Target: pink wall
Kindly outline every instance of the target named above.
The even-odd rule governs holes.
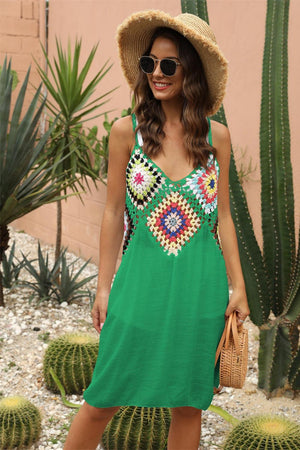
[[[259,200],[260,193],[259,172],[259,131],[260,109],[261,77],[265,24],[266,0],[208,0],[208,10],[211,24],[214,30],[219,44],[230,63],[230,72],[227,93],[224,103],[234,148],[246,149],[248,158],[252,157],[253,165],[257,164],[257,170],[253,177],[257,181],[248,181],[245,186],[250,209],[259,241],[261,241]],[[50,56],[55,52],[55,36],[58,36],[65,45],[70,37],[72,43],[76,36],[83,38],[83,49],[85,56],[96,42],[100,42],[94,65],[94,73],[109,58],[114,65],[109,74],[102,82],[97,94],[118,86],[106,108],[115,110],[110,113],[110,117],[119,116],[122,109],[129,106],[131,102],[130,93],[119,67],[117,48],[115,40],[116,28],[126,16],[136,11],[146,9],[161,9],[175,15],[181,12],[181,0],[132,0],[107,2],[102,0],[51,0],[50,11],[50,31],[49,42]],[[70,199],[64,207],[63,243],[86,257],[91,257],[97,262],[98,253],[97,244],[100,219],[103,211],[103,203],[100,192],[95,192],[93,196],[88,195],[86,206],[82,207],[79,200]],[[290,7],[289,46],[289,91],[292,155],[295,183],[297,223],[299,223],[300,190],[299,186],[300,172],[300,157],[297,151],[297,144],[300,140],[297,109],[300,99],[299,75],[300,69],[300,61],[298,48],[300,37],[299,19],[300,15],[300,1],[291,0]],[[16,223],[17,227],[25,229],[44,240],[53,242],[54,206],[45,206],[43,212],[37,211]],[[89,242],[85,242],[81,236],[90,235]],[[101,117],[95,122],[101,127],[102,121]],[[92,211],[93,218],[89,217],[88,208]],[[49,216],[49,221],[44,218]]]
[[[0,0],[0,64],[1,66],[6,55],[12,62],[12,68],[18,73],[19,83],[13,94],[13,100],[15,100],[29,66],[32,65],[30,81],[36,87],[40,82],[37,72],[33,63],[33,56],[41,65],[43,62],[40,42],[45,43],[45,14],[44,10],[45,0]],[[33,92],[32,86],[28,85],[28,92]],[[26,105],[30,100],[30,95],[28,95]]]

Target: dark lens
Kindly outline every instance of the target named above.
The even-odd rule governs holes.
[[[170,59],[162,59],[160,65],[162,73],[167,76],[172,76],[175,74],[177,66],[175,61]]]
[[[149,74],[153,73],[154,69],[154,65],[155,63],[153,59],[151,57],[147,56],[142,56],[140,59],[140,67],[143,72],[147,74]]]

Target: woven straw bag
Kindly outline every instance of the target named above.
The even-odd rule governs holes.
[[[226,320],[225,327],[216,352],[215,365],[220,357],[220,386],[239,388],[243,387],[247,371],[248,355],[248,331],[242,326],[244,325],[237,326],[237,318],[235,310]]]

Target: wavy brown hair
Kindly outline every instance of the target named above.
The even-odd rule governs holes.
[[[149,46],[144,55],[149,55],[153,44],[156,38],[160,37],[164,37],[173,41],[177,47],[178,51],[179,59],[182,65],[184,73],[184,77],[182,94],[183,98],[183,106],[181,120],[184,130],[184,144],[188,152],[189,157],[195,168],[199,165],[207,167],[208,158],[211,152],[215,157],[216,149],[209,144],[206,139],[209,128],[207,118],[207,112],[211,107],[212,102],[210,97],[208,85],[201,60],[198,54],[190,42],[182,35],[176,31],[170,28],[160,27],[154,32]],[[162,142],[165,136],[163,129],[166,119],[160,101],[155,98],[149,86],[146,74],[140,70],[139,75],[134,88],[134,96],[136,105],[134,110],[138,120],[138,126],[136,131],[140,130],[144,143],[143,150],[150,158],[156,155],[162,150]]]

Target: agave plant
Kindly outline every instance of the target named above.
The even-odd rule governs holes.
[[[268,0],[267,8],[262,87],[260,133],[260,157],[262,190],[261,197],[263,248],[262,253],[256,239],[244,192],[239,182],[233,152],[231,157],[230,174],[230,186],[231,210],[236,229],[242,266],[245,280],[251,319],[260,329],[259,366],[259,377],[258,386],[270,396],[289,388],[296,390],[300,389],[300,367],[299,332],[298,327],[300,319],[300,248],[296,251],[294,216],[293,178],[290,157],[290,140],[287,85],[288,75],[288,58],[287,53],[289,0]],[[182,12],[190,12],[208,21],[208,17],[206,0],[186,0],[182,2]],[[222,107],[214,118],[227,126],[224,110]]]
[[[95,99],[91,99],[99,83],[111,68],[107,61],[94,76],[91,81],[87,83],[87,77],[97,49],[98,45],[93,47],[80,72],[79,67],[81,48],[81,40],[76,40],[73,53],[69,42],[67,52],[64,51],[60,42],[56,39],[57,58],[54,58],[54,63],[51,62],[44,48],[43,51],[51,77],[37,64],[39,73],[44,84],[50,95],[46,103],[49,111],[55,115],[59,113],[59,118],[51,134],[51,140],[47,149],[47,155],[50,164],[54,164],[56,174],[61,176],[72,177],[74,181],[72,188],[78,194],[78,186],[81,191],[85,191],[85,185],[88,185],[88,176],[94,183],[99,177],[99,162],[100,142],[94,133],[86,135],[83,130],[82,124],[105,113],[95,113],[108,101],[107,96],[115,90],[113,89],[99,96]],[[58,201],[57,235],[55,257],[58,258],[61,248],[61,236],[62,208],[61,201]]]
[[[23,112],[23,119],[21,115],[30,72],[29,69],[22,85],[13,110],[10,121],[12,86],[13,80],[10,62],[5,59],[0,76],[0,264],[3,258],[3,254],[8,247],[9,237],[8,224],[46,203],[56,201],[61,197],[60,192],[69,186],[72,182],[58,177],[53,173],[54,166],[48,163],[43,151],[52,130],[52,128],[38,140],[38,124],[44,105],[43,101],[37,109],[38,100],[40,96],[41,85],[37,90],[27,110]],[[0,270],[0,306],[4,306],[2,279],[2,274]]]
[[[87,265],[89,264],[90,260],[85,261],[83,265],[78,269],[76,271],[75,266],[80,258],[77,258],[75,261],[68,263],[66,253],[67,249],[62,249],[59,260],[60,264],[60,282],[58,283],[54,279],[53,286],[53,294],[56,299],[59,303],[67,302],[68,303],[77,299],[85,297],[91,298],[92,294],[89,289],[82,289],[83,286],[97,276],[97,274],[90,275],[82,279],[82,274]]]
[[[10,251],[8,255],[4,252],[2,262],[2,277],[3,287],[10,289],[17,285],[20,273],[20,272],[24,266],[24,262],[17,259],[15,255],[15,246],[16,242],[14,241],[11,247]]]
[[[12,85],[12,89],[13,91],[16,87],[19,81],[17,73],[15,70],[11,70],[11,74],[13,78]],[[2,68],[0,65],[0,76],[1,74]]]
[[[51,298],[52,286],[53,282],[58,271],[59,270],[60,258],[54,262],[54,264],[50,268],[49,257],[48,253],[44,256],[41,249],[40,242],[38,242],[38,259],[37,257],[38,268],[33,264],[36,260],[29,260],[22,252],[23,260],[23,266],[26,271],[31,275],[32,281],[23,281],[21,285],[30,287],[34,291],[29,300],[30,303],[36,294],[38,298],[38,303],[40,303]]]
[[[24,280],[19,284],[33,289],[33,293],[28,301],[31,302],[36,295],[38,299],[37,304],[47,300],[54,299],[61,303],[65,302],[69,303],[74,300],[84,297],[92,298],[92,294],[89,289],[81,289],[84,285],[97,276],[96,274],[83,278],[81,274],[91,260],[86,261],[78,270],[74,268],[80,258],[74,259],[76,260],[68,263],[66,253],[68,249],[62,249],[57,259],[52,263],[50,263],[48,253],[43,254],[40,244],[38,242],[38,258],[30,261],[23,253],[22,267],[31,275],[30,281]],[[57,283],[57,273],[60,279]]]

